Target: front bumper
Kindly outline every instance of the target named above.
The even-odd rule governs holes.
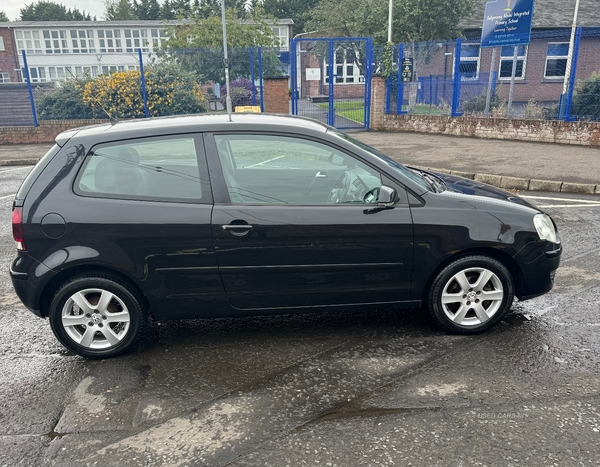
[[[523,248],[515,257],[522,270],[523,276],[522,286],[517,296],[522,301],[537,297],[548,292],[553,288],[556,271],[560,264],[560,260],[563,248],[561,244],[554,244],[543,241],[538,242],[533,242]]]

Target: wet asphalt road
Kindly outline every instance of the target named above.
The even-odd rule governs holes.
[[[565,249],[554,292],[532,301],[514,304],[512,313],[492,331],[475,337],[451,336],[439,331],[422,311],[337,313],[236,319],[200,320],[152,325],[141,347],[123,357],[102,361],[87,361],[66,352],[54,338],[47,322],[26,311],[13,293],[7,272],[14,250],[9,221],[13,193],[31,167],[0,169],[0,466],[306,466],[469,466],[580,466],[600,465],[600,235],[600,197],[526,193],[554,199],[536,199],[557,221]]]

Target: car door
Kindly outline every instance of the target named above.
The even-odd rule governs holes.
[[[206,135],[205,141],[215,199],[212,228],[218,265],[229,302],[236,309],[282,308],[399,302],[409,300],[413,257],[413,226],[405,192],[399,186],[400,200],[392,209],[376,208],[377,193],[382,184],[380,173],[357,157],[323,141],[286,134],[273,135],[237,132]]]
[[[89,154],[74,184],[74,189],[78,196],[71,203],[71,209],[78,212],[77,236],[79,245],[101,253],[102,260],[137,278],[154,307],[152,311],[156,319],[189,318],[218,314],[220,304],[227,305],[221,279],[218,272],[211,231],[212,199],[201,135],[173,135],[131,139],[96,145]]]

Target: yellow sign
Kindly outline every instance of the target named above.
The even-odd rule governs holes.
[[[261,113],[261,111],[260,106],[236,106],[235,108],[235,112],[238,113],[248,112],[255,113]]]

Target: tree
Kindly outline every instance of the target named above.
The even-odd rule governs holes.
[[[319,0],[262,0],[262,6],[266,14],[280,19],[287,18],[291,18],[294,23],[294,33],[298,34],[301,33],[308,32],[305,27],[305,24],[309,14],[316,6],[319,2]],[[254,7],[253,3],[250,8]]]
[[[571,114],[579,117],[579,119],[600,120],[600,73],[593,73],[588,79],[579,83],[575,91],[573,98]]]
[[[160,54],[163,58],[175,60],[187,69],[196,72],[202,81],[224,82],[223,49],[222,24],[220,16],[212,16],[207,18],[195,17],[193,23],[170,27],[168,33],[169,39],[164,43]],[[243,21],[239,14],[231,8],[227,13],[227,37],[231,79],[242,77],[250,78],[252,67],[250,60],[250,48],[261,46],[268,48],[262,53],[263,73],[275,76],[283,74],[283,65],[279,60],[275,51],[268,47],[275,47],[277,41],[270,26],[258,15],[251,18],[251,22]],[[255,67],[257,56],[255,52]],[[259,71],[255,69],[256,76]]]
[[[133,0],[133,4],[132,6],[135,17],[139,20],[157,20],[161,19],[161,7],[158,0]]]
[[[0,11],[0,22],[8,22],[10,21],[5,12],[4,11]]]
[[[132,5],[131,0],[105,0],[105,20],[126,20],[137,19],[135,15],[133,4]]]
[[[36,3],[26,4],[20,11],[20,21],[76,21],[85,20],[89,21],[92,19],[90,15],[76,8],[72,9],[67,9],[64,5],[50,1],[40,0]]]
[[[475,0],[394,0],[393,42],[408,42],[442,40],[458,37],[462,34],[461,20],[472,13]],[[333,36],[372,36],[375,44],[385,44],[387,37],[388,0],[322,0],[310,13],[306,28],[310,30],[318,30],[320,35]]]

